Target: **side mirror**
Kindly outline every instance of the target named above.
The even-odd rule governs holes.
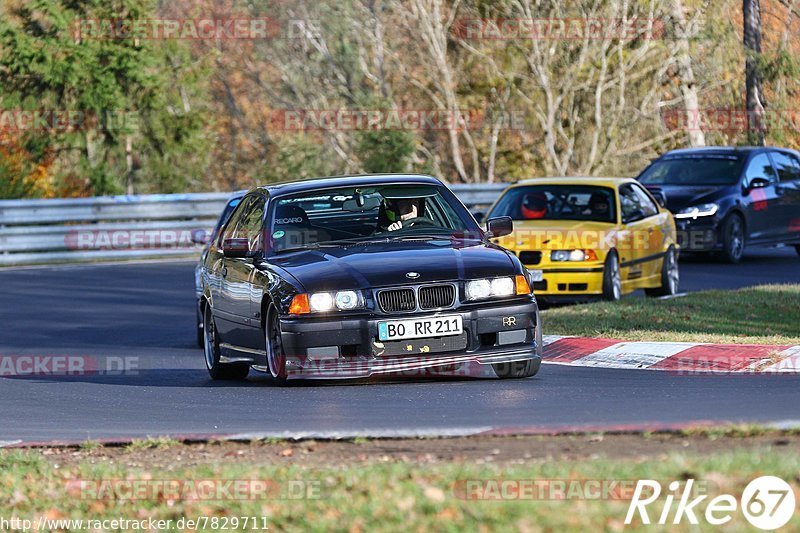
[[[473,213],[473,216],[478,223],[482,223],[485,218],[485,213],[480,211],[479,211]]]
[[[665,195],[662,190],[652,194],[657,202],[660,206],[660,207],[665,208],[667,203],[666,199],[666,195]]]
[[[250,250],[249,244],[249,240],[245,238],[230,238],[224,240],[222,249],[223,251],[223,255],[227,258],[243,258],[252,257],[253,255]]]
[[[760,177],[756,177],[751,180],[748,188],[748,192],[751,190],[764,188],[770,185],[769,180]]]
[[[209,243],[211,236],[209,232],[203,229],[194,230],[191,234],[191,241],[195,244],[204,245]]]
[[[495,238],[509,235],[513,230],[513,222],[511,218],[512,217],[504,216],[489,219],[486,224],[487,230],[487,238]]]

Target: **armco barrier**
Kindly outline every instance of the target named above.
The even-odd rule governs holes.
[[[195,232],[211,230],[231,193],[119,196],[68,199],[0,200],[0,266],[122,260],[168,257],[193,257],[199,253],[200,247],[191,240]],[[495,200],[506,184],[458,184],[450,187],[471,210],[487,206]]]

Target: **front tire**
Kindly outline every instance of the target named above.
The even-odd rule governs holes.
[[[647,296],[673,296],[678,293],[679,281],[680,280],[677,253],[672,245],[666,253],[662,263],[661,276],[661,287],[655,288],[645,289]]]
[[[745,246],[745,228],[743,218],[737,214],[733,214],[728,217],[723,224],[722,229],[722,240],[723,250],[722,254],[725,261],[732,264],[740,263]]]
[[[618,301],[622,298],[621,277],[619,259],[616,251],[610,251],[605,262],[603,276],[603,289],[602,296],[604,300],[611,301]]]
[[[268,367],[274,381],[280,385],[287,385],[286,359],[282,344],[282,337],[278,313],[274,307],[270,307],[267,317],[265,331],[265,342]]]
[[[498,378],[505,379],[518,379],[531,377],[537,374],[541,365],[541,359],[538,358],[521,361],[516,361],[504,363],[491,364]]]
[[[206,305],[203,312],[204,351],[206,366],[208,370],[210,377],[215,380],[232,381],[240,381],[246,379],[249,373],[250,365],[239,363],[232,363],[226,364],[220,362],[220,354],[219,341],[217,334],[212,312],[210,306]]]

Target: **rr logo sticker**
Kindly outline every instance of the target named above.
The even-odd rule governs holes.
[[[503,325],[507,327],[514,326],[516,325],[516,317],[512,316],[508,317],[503,317],[502,322],[503,320]]]

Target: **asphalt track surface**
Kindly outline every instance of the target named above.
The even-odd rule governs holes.
[[[493,431],[497,432],[680,426],[694,423],[745,422],[793,423],[800,418],[796,409],[800,376],[677,376],[663,372],[585,368],[545,365],[536,378],[512,381],[481,379],[371,380],[367,382],[316,382],[285,388],[275,387],[269,378],[254,372],[245,384],[212,383],[204,368],[201,351],[194,346],[194,315],[192,262],[52,267],[0,271],[0,355],[83,356],[89,360],[134,365],[128,372],[79,376],[0,377],[0,443],[131,439],[150,436],[225,435],[251,434],[290,437],[320,437],[458,435]],[[792,249],[749,252],[742,264],[736,266],[694,259],[682,262],[682,288],[689,291],[715,287],[728,289],[756,284],[800,281],[800,260]]]

